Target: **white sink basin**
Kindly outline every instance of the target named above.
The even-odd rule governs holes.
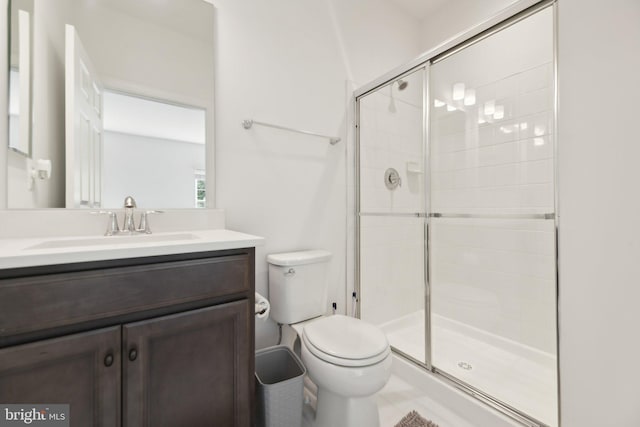
[[[95,238],[82,238],[54,240],[48,240],[26,248],[24,249],[28,250],[53,249],[60,248],[89,247],[124,244],[157,243],[194,240],[200,238],[196,235],[191,233],[181,233],[177,234],[149,234],[127,235],[108,236]]]

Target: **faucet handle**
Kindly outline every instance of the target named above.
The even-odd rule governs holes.
[[[104,236],[111,236],[116,234],[120,232],[117,217],[115,212],[109,211],[92,211],[91,214],[96,215],[108,215],[109,219],[107,229]]]
[[[124,200],[124,208],[136,208],[137,206],[135,200],[132,196],[127,196]]]
[[[144,211],[141,215],[140,220],[140,224],[138,230],[146,234],[151,234],[152,232],[149,225],[148,216],[150,214],[160,214],[164,213],[164,211],[158,210],[147,210],[149,211]]]

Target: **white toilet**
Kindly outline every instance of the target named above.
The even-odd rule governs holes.
[[[331,255],[328,251],[314,250],[268,255],[269,271],[269,296],[271,307],[271,318],[278,323],[291,326],[300,338],[301,356],[309,376],[318,388],[315,419],[311,422],[314,427],[379,427],[378,409],[372,396],[388,382],[391,371],[391,351],[385,335],[379,328],[358,319],[341,315],[327,316],[328,264]]]

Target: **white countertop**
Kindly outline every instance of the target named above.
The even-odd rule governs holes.
[[[30,238],[8,238],[0,239],[0,269],[62,264],[93,261],[165,255],[253,247],[263,245],[264,239],[260,237],[224,229],[212,229],[210,230],[197,230],[154,233],[149,235],[117,236],[99,236]]]

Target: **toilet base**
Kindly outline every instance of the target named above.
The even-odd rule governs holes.
[[[373,396],[348,398],[319,388],[317,398],[317,407],[315,417],[311,422],[311,427],[380,427],[378,409]]]

